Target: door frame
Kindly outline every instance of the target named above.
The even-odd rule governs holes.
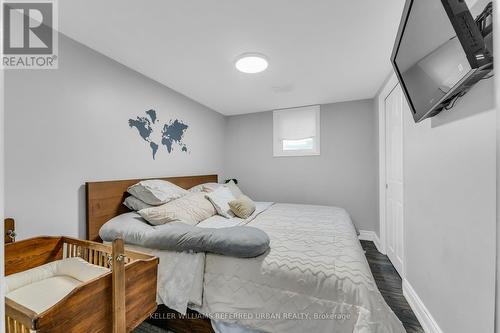
[[[380,249],[381,253],[386,254],[387,245],[386,222],[386,119],[385,100],[399,83],[395,73],[392,72],[390,76],[387,78],[376,96],[378,109],[378,127],[379,159],[379,217]],[[403,274],[402,278],[404,278],[406,274],[406,229],[404,226],[405,215],[404,194],[404,163],[402,172],[403,176],[403,269],[402,267]],[[402,140],[404,140],[404,135],[405,109],[403,105],[402,126],[403,135]],[[402,157],[404,161],[404,144]]]

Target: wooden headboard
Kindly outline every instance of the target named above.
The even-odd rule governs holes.
[[[118,180],[94,182],[86,182],[86,208],[87,240],[102,242],[99,236],[99,231],[102,225],[112,218],[121,214],[130,211],[122,204],[124,200],[128,195],[127,192],[128,187],[144,179],[130,179],[126,180]],[[218,182],[218,175],[203,175],[199,176],[170,177],[164,178],[152,178],[166,180],[186,189],[190,188],[197,185],[209,182]]]

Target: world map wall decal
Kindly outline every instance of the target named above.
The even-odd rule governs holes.
[[[174,146],[178,146],[182,152],[188,152],[188,149],[186,145],[183,141],[185,133],[189,127],[181,121],[177,119],[171,119],[161,127],[158,127],[159,123],[156,111],[152,109],[145,111],[146,116],[137,116],[136,119],[129,119],[128,122],[130,128],[136,128],[140,137],[144,140],[149,143],[153,159],[155,158],[161,143],[169,154],[174,150]],[[157,133],[158,128],[162,129],[160,131],[158,139],[152,137]]]

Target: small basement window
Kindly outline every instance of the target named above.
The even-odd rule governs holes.
[[[316,106],[312,106],[278,110],[273,111],[273,144],[275,157],[284,156],[299,156],[320,155],[320,105]]]

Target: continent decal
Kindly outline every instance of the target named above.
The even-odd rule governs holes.
[[[158,142],[165,147],[167,153],[171,154],[175,149],[175,147],[179,147],[181,151],[187,153],[188,149],[187,145],[183,141],[185,134],[189,127],[189,126],[178,119],[172,119],[160,126],[156,111],[151,109],[145,112],[146,116],[138,116],[134,119],[129,119],[128,122],[130,128],[136,128],[140,138],[149,143],[149,145],[153,159],[155,158],[159,148]],[[158,133],[160,135],[158,139],[154,136]]]

